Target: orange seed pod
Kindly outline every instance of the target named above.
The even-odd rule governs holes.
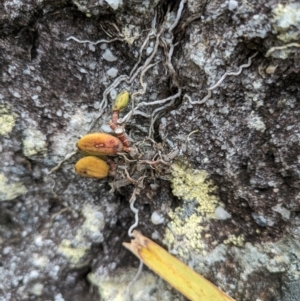
[[[107,177],[107,176],[109,172],[109,167],[107,163],[101,159],[93,156],[86,156],[88,157],[81,158],[75,165],[75,169],[76,173],[82,176],[100,179]]]
[[[84,136],[77,142],[77,146],[79,150],[90,155],[96,155],[94,156],[105,155],[115,155],[123,149],[123,145],[121,141],[116,137],[109,134],[103,133],[92,133]]]

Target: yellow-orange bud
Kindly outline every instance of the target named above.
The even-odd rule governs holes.
[[[87,154],[98,156],[103,155],[115,155],[123,149],[123,145],[121,141],[116,137],[109,134],[103,133],[92,133],[84,136],[77,142],[77,146],[79,150]]]
[[[83,158],[82,158],[76,163],[75,168],[76,173],[82,176],[100,179],[107,177],[107,176],[109,172],[109,167],[107,163],[101,159],[97,157],[92,156],[88,156]]]

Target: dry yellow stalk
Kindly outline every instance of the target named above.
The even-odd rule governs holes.
[[[194,271],[182,262],[170,254],[164,249],[137,231],[133,231],[134,239],[129,243],[124,243],[122,244],[141,260],[151,269],[184,295],[192,301],[235,301],[214,285],[203,277]]]

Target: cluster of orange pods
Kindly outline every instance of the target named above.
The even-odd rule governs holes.
[[[119,112],[125,108],[129,101],[129,94],[126,90],[117,95],[116,99],[113,105],[113,114],[112,119],[109,123],[110,127],[116,132],[116,136],[105,133],[91,133],[84,136],[77,142],[77,146],[80,152],[86,156],[82,158],[75,164],[75,172],[82,176],[100,179],[107,177],[110,173],[110,167],[106,160],[106,156],[113,156],[118,154],[119,152],[127,150],[129,145],[124,131],[117,131],[118,127],[117,123]]]

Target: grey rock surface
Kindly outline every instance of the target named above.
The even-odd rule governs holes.
[[[139,107],[126,125],[126,131],[137,141],[142,141],[149,135],[162,146],[163,154],[178,150],[178,171],[170,175],[148,177],[135,205],[139,210],[139,231],[168,249],[236,300],[251,301],[300,301],[299,285],[300,193],[300,103],[300,4],[296,1],[222,1],[218,0],[158,1],[119,0],[101,1],[21,1],[5,0],[0,3],[0,239],[0,301],[23,300],[126,300],[126,288],[139,264],[138,260],[121,246],[123,241],[129,241],[127,231],[135,220],[128,203],[133,190],[132,184],[110,193],[112,178],[98,180],[79,177],[74,171],[74,164],[82,156],[77,153],[62,163],[61,167],[49,175],[52,169],[75,150],[76,141],[88,132],[108,130],[112,102],[119,91],[128,90]],[[131,289],[132,300],[186,300],[182,296],[147,269]],[[154,211],[162,222],[155,224],[150,221]],[[230,72],[218,86],[214,87],[226,72]],[[130,105],[121,116],[125,116],[130,110]]]

